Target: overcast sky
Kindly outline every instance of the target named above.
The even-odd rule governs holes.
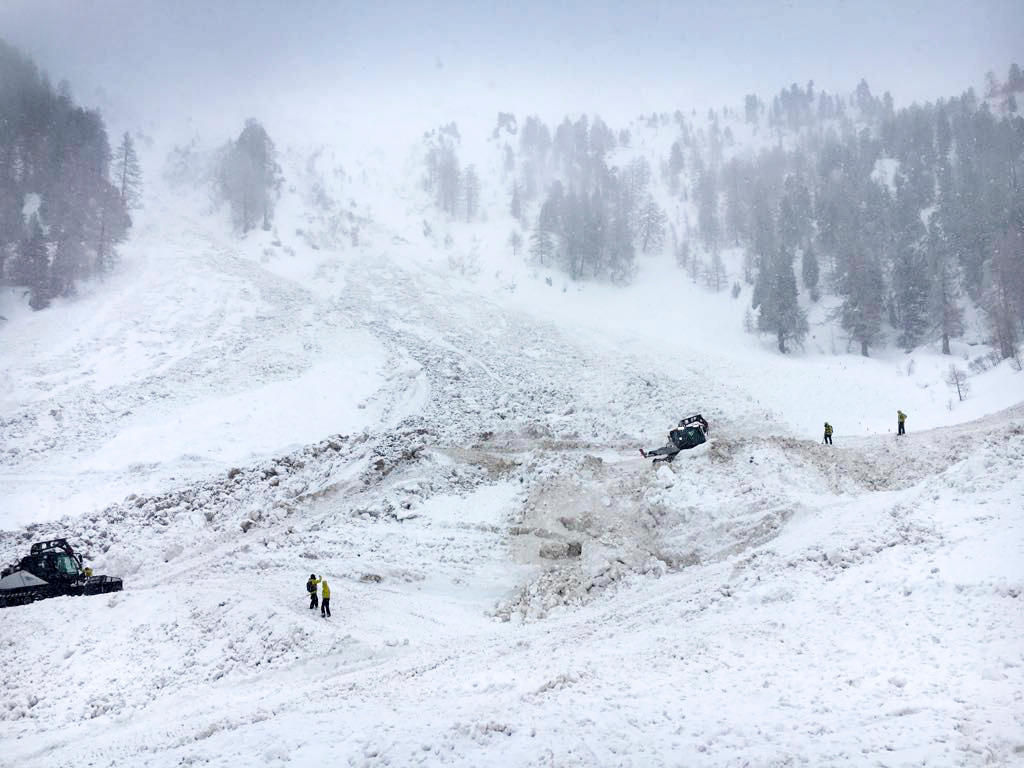
[[[877,94],[890,89],[898,104],[956,94],[981,82],[990,68],[1003,77],[1010,61],[1024,62],[1024,0],[945,0],[644,2],[357,2],[295,0],[0,0],[0,36],[30,54],[55,80],[68,79],[77,98],[138,120],[157,120],[188,111],[198,116],[305,112],[310,105],[347,114],[407,119],[423,130],[446,113],[455,119],[471,108],[493,118],[494,111],[537,112],[551,119],[566,113],[597,112],[615,121],[649,111],[739,104],[746,92],[769,96],[786,84],[814,79],[819,88],[847,93],[865,76]],[[104,100],[97,95],[99,85],[109,94]]]

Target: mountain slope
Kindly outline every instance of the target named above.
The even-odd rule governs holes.
[[[481,246],[479,272],[451,269],[450,252],[423,237],[414,194],[385,210],[361,210],[359,243],[326,237],[330,223],[305,204],[301,184],[282,201],[276,231],[232,239],[215,216],[181,190],[155,190],[119,281],[44,314],[9,313],[2,488],[5,504],[0,560],[16,558],[33,540],[68,534],[97,571],[125,577],[125,592],[92,599],[60,598],[2,612],[4,649],[11,661],[0,719],[2,754],[21,765],[333,764],[708,765],[858,762],[1008,765],[1020,755],[1022,532],[1024,425],[1018,381],[1007,365],[987,373],[964,406],[948,409],[933,374],[948,358],[919,353],[913,376],[902,354],[870,360],[813,351],[793,361],[769,352],[741,330],[739,305],[691,286],[683,275],[651,262],[631,288],[549,285],[526,266]],[[635,449],[660,444],[670,423],[697,409],[711,420],[711,442],[654,471]],[[310,571],[330,579],[334,617],[326,621],[308,610],[302,585]],[[909,436],[887,433],[897,406],[911,413]],[[818,444],[818,425],[827,418],[838,426],[834,448]],[[571,541],[582,544],[580,558],[552,558]],[[470,233],[456,231],[455,251],[471,253]]]

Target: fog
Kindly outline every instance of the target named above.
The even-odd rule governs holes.
[[[1022,0],[602,2],[214,0],[0,0],[0,638],[5,660],[0,720],[2,766],[260,767],[349,765],[1012,765],[1024,755],[1024,515],[1024,96]],[[58,538],[83,559],[58,574]]]
[[[278,127],[290,119],[303,126],[369,125],[378,136],[383,123],[416,133],[442,120],[477,118],[490,125],[497,110],[539,114],[553,120],[567,113],[596,112],[617,121],[643,112],[738,105],[747,92],[767,97],[790,83],[814,80],[818,88],[847,94],[863,76],[877,93],[891,91],[898,105],[952,95],[981,82],[989,68],[1001,73],[1019,53],[1024,27],[1018,2],[852,2],[526,3],[377,3],[112,0],[6,0],[0,6],[0,36],[25,51],[56,81],[67,78],[78,101],[100,107],[111,124],[160,125],[188,119],[198,126],[233,127],[244,115],[257,115]]]

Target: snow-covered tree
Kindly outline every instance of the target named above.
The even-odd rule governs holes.
[[[945,380],[945,382],[957,390],[958,398],[961,402],[965,399],[970,390],[970,386],[967,380],[967,375],[965,371],[954,364],[950,364]]]
[[[775,334],[780,352],[787,353],[787,342],[802,343],[808,330],[806,315],[799,306],[796,279],[793,267],[793,256],[786,248],[780,248],[765,262],[763,262],[754,291],[759,303],[753,305],[755,309],[759,309],[758,324],[759,331]]]
[[[811,300],[816,302],[820,297],[820,293],[818,289],[820,272],[817,258],[812,247],[809,245],[803,250],[802,257],[801,272],[804,285],[810,293]]]
[[[523,213],[521,189],[519,182],[517,181],[513,183],[510,205],[510,212],[514,219],[521,222],[523,218]]]
[[[427,134],[425,141],[428,145],[425,160],[426,172],[423,184],[426,191],[432,195],[436,206],[441,210],[453,217],[458,214],[462,188],[462,174],[455,147],[460,141],[460,135],[456,123],[449,123]]]
[[[672,145],[668,162],[669,180],[670,191],[672,195],[678,195],[680,186],[680,175],[684,167],[684,156],[680,144],[677,140]]]
[[[28,227],[28,236],[22,241],[14,265],[12,277],[15,283],[29,287],[30,293],[30,306],[37,310],[48,306],[52,297],[52,288],[49,276],[49,264],[50,260],[46,242],[37,214],[32,214]]]
[[[879,339],[885,286],[883,275],[877,259],[864,252],[862,248],[854,245],[847,261],[847,271],[842,280],[841,290],[844,295],[840,313],[842,327],[850,333],[852,339],[860,344],[862,356],[868,356],[869,350]]]
[[[276,161],[276,151],[273,143],[264,128],[257,120],[249,118],[238,139],[228,144],[224,151],[219,171],[219,181],[221,192],[230,205],[235,226],[244,233],[254,228],[261,222],[264,229],[270,229],[276,193],[280,183],[280,169]]]
[[[463,191],[467,221],[472,221],[476,216],[479,208],[479,204],[481,187],[480,180],[474,165],[468,165],[464,173]]]
[[[507,241],[508,245],[512,248],[513,256],[517,256],[523,244],[523,240],[522,236],[518,231],[514,230],[510,234]]]
[[[125,208],[130,209],[139,207],[141,195],[141,169],[137,156],[133,141],[129,133],[125,132],[120,143],[114,153],[112,164],[112,171],[115,183],[117,187],[120,199]]]
[[[1022,211],[1022,221],[1004,232],[993,248],[993,255],[986,263],[984,273],[984,287],[982,303],[987,315],[995,343],[1002,357],[1019,359],[1022,329],[1024,329],[1024,211]]]
[[[539,226],[531,233],[530,244],[530,255],[539,263],[543,266],[550,264],[553,260],[554,253],[557,245],[553,233]]]
[[[637,238],[642,253],[658,252],[664,245],[665,239],[665,228],[668,218],[652,197],[649,196],[639,212]]]
[[[698,169],[697,184],[695,193],[698,210],[698,225],[705,249],[713,252],[719,247],[720,237],[720,230],[718,212],[718,198],[716,174],[714,168],[702,167]]]

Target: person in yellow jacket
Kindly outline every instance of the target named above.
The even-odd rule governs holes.
[[[331,616],[330,607],[330,589],[326,578],[322,578],[318,580],[321,586],[321,611],[322,617],[326,618]]]
[[[902,410],[898,410],[897,414],[898,416],[898,435],[905,435],[905,423],[907,416]]]
[[[832,443],[832,439],[833,427],[828,422],[824,422],[824,434],[823,443],[831,445]]]
[[[309,609],[316,609],[318,606],[317,585],[320,584],[320,579],[317,578],[315,574],[311,574],[307,582],[306,587],[310,597],[310,602]]]

